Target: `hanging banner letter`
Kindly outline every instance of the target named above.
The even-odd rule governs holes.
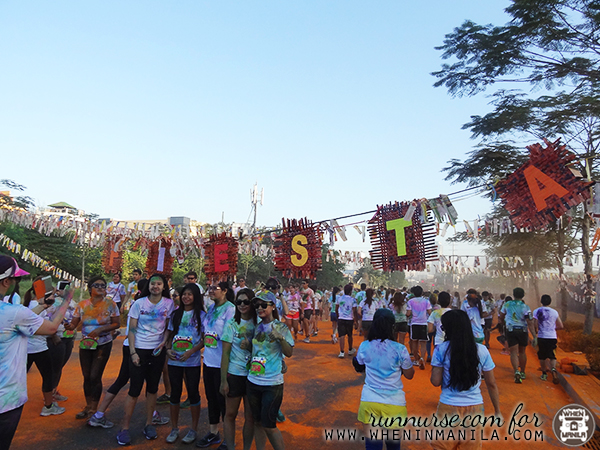
[[[220,244],[214,244],[214,264],[215,272],[225,272],[229,270],[229,264],[227,264],[228,256],[228,244],[224,243]]]
[[[546,199],[553,195],[561,198],[570,192],[550,177],[534,166],[530,165],[523,170],[530,192],[534,200],[537,210],[540,211],[547,208]],[[544,188],[540,188],[539,184],[542,184]]]
[[[403,230],[407,227],[412,226],[412,220],[396,219],[395,220],[387,221],[386,224],[386,229],[389,231],[395,231],[396,242],[397,244],[397,256],[404,256],[407,254],[406,247],[405,231]]]
[[[308,250],[302,245],[308,245],[308,238],[300,233],[292,238],[291,244],[292,250],[298,254],[291,255],[291,261],[294,266],[299,267],[304,266],[308,260]]]

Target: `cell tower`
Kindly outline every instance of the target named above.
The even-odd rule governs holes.
[[[262,207],[264,198],[264,188],[261,188],[260,199],[258,193],[258,187],[256,182],[254,186],[251,190],[251,202],[254,215],[252,228],[252,232],[256,230],[257,211],[258,202]]]

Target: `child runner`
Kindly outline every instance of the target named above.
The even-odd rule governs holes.
[[[355,369],[360,372],[366,370],[365,383],[362,390],[360,407],[358,413],[358,420],[365,424],[365,441],[366,449],[382,449],[384,439],[372,439],[373,436],[378,435],[384,430],[380,427],[371,427],[372,419],[377,423],[389,422],[384,428],[400,428],[400,424],[393,419],[407,417],[406,401],[401,376],[403,375],[408,379],[412,379],[414,375],[414,369],[408,352],[405,346],[396,342],[393,338],[393,328],[395,321],[393,313],[387,309],[380,309],[374,314],[373,323],[365,340],[360,346],[357,354],[353,361]],[[400,449],[400,441],[386,440],[386,446],[387,450]]]
[[[221,363],[221,382],[220,391],[222,395],[226,397],[226,414],[224,422],[224,437],[229,450],[235,450],[235,423],[240,404],[243,398],[244,405],[243,446],[244,450],[249,450],[254,437],[254,424],[251,410],[246,393],[248,371],[251,355],[251,343],[253,338],[257,320],[256,311],[251,303],[254,296],[253,290],[245,288],[238,291],[235,302],[236,310],[233,319],[227,323],[222,337],[223,352]]]
[[[552,380],[554,384],[559,384],[558,374],[556,370],[556,362],[555,351],[557,344],[557,337],[556,330],[563,329],[563,324],[559,316],[557,311],[549,307],[551,303],[551,296],[544,294],[541,298],[542,307],[537,308],[533,313],[533,319],[537,337],[538,355],[542,369],[541,380],[547,381],[547,372],[550,371],[552,376]]]
[[[473,418],[479,416],[482,420],[484,416],[483,398],[480,389],[482,374],[497,418],[503,421],[499,405],[499,394],[493,371],[495,366],[489,352],[485,346],[476,343],[473,334],[468,315],[462,310],[451,310],[441,315],[441,320],[445,333],[445,341],[434,349],[432,360],[431,382],[433,386],[441,386],[442,388],[436,415],[439,418],[457,415],[462,419],[468,417]],[[475,436],[475,441],[433,440],[430,445],[435,449],[472,448],[481,448],[481,425],[475,429],[473,434],[466,432],[468,437]]]
[[[171,387],[170,406],[172,429],[166,440],[167,443],[173,443],[179,438],[179,431],[178,424],[183,380],[185,380],[192,418],[192,426],[181,442],[188,444],[194,442],[197,436],[197,429],[200,412],[200,401],[199,386],[201,371],[201,356],[200,351],[203,346],[202,335],[202,321],[205,314],[204,308],[203,297],[196,283],[188,283],[182,290],[180,307],[174,311],[169,327],[170,333],[167,348],[169,378]]]

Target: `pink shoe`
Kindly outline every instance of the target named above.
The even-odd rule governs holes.
[[[507,351],[504,350],[500,352],[502,353],[500,354],[505,355],[509,355],[511,354]]]

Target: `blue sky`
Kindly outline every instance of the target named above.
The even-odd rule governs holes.
[[[0,74],[0,147],[7,163],[1,175],[25,185],[39,207],[63,200],[89,212],[117,219],[157,219],[180,215],[207,222],[227,221],[245,222],[250,212],[250,190],[255,182],[265,190],[265,203],[258,211],[258,225],[278,225],[282,217],[319,220],[371,210],[390,201],[436,196],[462,188],[443,180],[440,170],[450,158],[463,158],[476,142],[460,127],[473,115],[488,112],[487,98],[451,98],[443,88],[433,89],[434,78],[428,74],[440,68],[441,54],[433,48],[466,19],[481,23],[505,23],[507,1],[386,1],[237,2],[215,1],[74,1],[40,2],[4,1],[0,3],[0,53],[4,67]],[[473,219],[489,210],[488,200],[473,198],[455,204],[461,219]],[[357,242],[346,243],[346,249],[367,250],[370,245]]]

